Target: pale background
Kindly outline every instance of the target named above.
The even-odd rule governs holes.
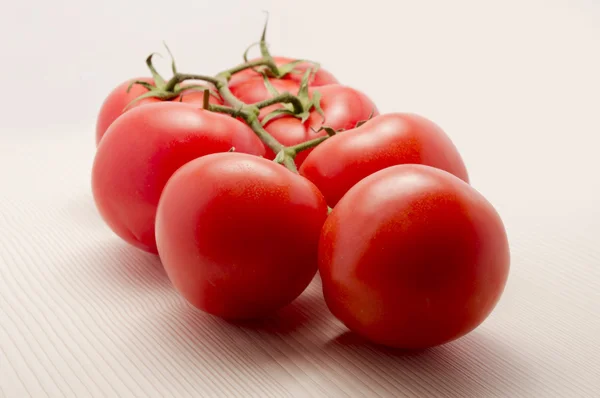
[[[592,397],[600,390],[600,46],[600,2],[593,0],[429,1],[173,1],[169,2],[56,0],[3,3],[0,21],[0,397],[122,396],[126,397],[291,396],[433,396]],[[157,259],[126,246],[105,227],[97,214],[90,193],[89,174],[94,152],[94,120],[101,102],[111,88],[129,77],[146,73],[143,60],[151,51],[160,51],[163,38],[172,47],[182,71],[213,73],[240,61],[243,49],[260,36],[265,10],[272,12],[269,39],[273,53],[318,60],[344,83],[365,91],[383,111],[413,111],[433,119],[449,133],[462,153],[475,186],[496,206],[506,223],[512,250],[512,270],[504,297],[491,317],[476,331],[455,343],[411,356],[362,344],[329,315],[322,302],[318,281],[280,317],[260,325],[237,327],[192,310],[172,289]]]

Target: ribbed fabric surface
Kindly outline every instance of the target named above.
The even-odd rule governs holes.
[[[235,325],[201,313],[186,303],[171,286],[157,257],[143,253],[121,242],[102,222],[94,206],[88,179],[94,151],[89,135],[68,135],[49,138],[3,138],[0,154],[0,396],[5,397],[373,397],[471,397],[480,396],[531,397],[593,397],[600,391],[600,288],[600,224],[595,201],[579,201],[575,207],[564,194],[563,210],[552,217],[526,217],[526,212],[515,212],[505,205],[512,249],[512,269],[505,295],[491,317],[472,334],[446,346],[412,354],[390,351],[363,343],[332,317],[323,302],[318,279],[296,302],[269,321]],[[538,206],[556,206],[555,201]]]

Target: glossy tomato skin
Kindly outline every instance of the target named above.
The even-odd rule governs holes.
[[[96,128],[96,144],[98,145],[109,126],[120,116],[127,105],[137,97],[147,92],[147,89],[140,85],[133,85],[128,93],[127,90],[132,81],[140,80],[154,85],[153,79],[146,77],[141,77],[129,80],[122,83],[113,89],[104,101],[102,105],[97,119]],[[153,102],[149,99],[144,101]]]
[[[490,203],[467,183],[444,171],[423,165],[400,165],[384,169],[364,179],[348,191],[329,216],[323,228],[319,248],[319,268],[326,302],[332,313],[353,331],[378,344],[405,349],[421,349],[446,343],[462,336],[474,329],[489,315],[502,294],[508,275],[510,258],[507,238],[502,221]]]
[[[265,87],[262,75],[251,69],[247,69],[233,75],[229,82],[229,87],[234,94],[243,101],[247,103],[257,102],[272,97]],[[300,63],[295,68],[296,73],[289,73],[281,79],[270,78],[271,83],[281,92],[286,91],[296,94],[301,83],[303,76],[308,69],[315,66],[309,63]],[[329,72],[322,68],[318,68],[317,72],[309,79],[309,86],[313,87],[317,87],[330,84],[337,84],[338,80]],[[293,61],[293,59],[284,57],[274,57],[275,62],[279,67]]]
[[[304,124],[299,118],[287,116],[274,119],[265,125],[266,130],[284,145],[291,146],[319,137],[327,135],[325,131],[319,131],[323,124],[336,130],[354,128],[359,121],[367,120],[372,115],[378,115],[377,106],[363,93],[350,87],[339,85],[327,85],[311,90],[311,96],[313,91],[319,91],[321,95],[320,104],[325,116],[324,122],[321,115],[314,109],[310,112],[310,116]],[[300,152],[296,159],[296,163],[299,167],[313,149]],[[274,160],[275,154],[267,148],[266,157]]]
[[[162,100],[157,98],[146,98],[130,105],[130,103],[138,97],[149,91],[141,85],[134,84],[127,93],[127,90],[132,81],[143,81],[154,85],[153,79],[146,77],[140,78],[132,79],[124,82],[111,91],[103,103],[98,116],[96,126],[96,145],[98,145],[109,127],[118,117],[126,111],[137,107],[152,103],[162,102]],[[172,99],[173,102],[183,102],[200,106],[203,104],[203,92],[190,90],[182,93],[183,95]],[[214,96],[211,96],[209,102],[215,104],[223,104],[222,100]]]
[[[288,304],[307,287],[317,270],[317,250],[320,231],[327,214],[327,207],[323,196],[311,182],[271,161],[253,156],[235,153],[226,153],[206,156],[188,163],[177,171],[169,181],[160,200],[157,217],[156,235],[159,253],[167,273],[173,284],[188,301],[203,311],[227,319],[257,318],[267,315]]]
[[[180,167],[189,161],[208,154],[227,151],[233,147],[238,151],[260,156],[264,153],[264,145],[245,124],[227,116],[202,110],[192,105],[174,102],[159,102],[130,110],[117,119],[109,128],[97,150],[92,172],[92,185],[95,202],[101,215],[114,232],[126,241],[139,248],[153,253],[157,252],[154,233],[154,225],[156,210],[161,192],[170,176]]]
[[[467,170],[458,151],[450,139],[441,128],[426,118],[414,114],[392,113],[378,116],[359,127],[334,136],[321,144],[311,152],[300,168],[300,173],[317,185],[326,198],[329,205],[334,206],[350,188],[364,178],[382,169],[399,164],[423,164],[444,170],[469,183]]]

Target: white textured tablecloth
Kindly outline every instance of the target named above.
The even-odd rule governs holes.
[[[506,217],[514,261],[506,293],[493,315],[475,332],[456,342],[418,354],[395,353],[362,344],[326,311],[317,280],[295,303],[275,319],[252,325],[236,326],[193,310],[172,288],[156,257],[127,246],[109,231],[95,211],[89,185],[89,170],[94,148],[87,134],[31,140],[16,138],[4,140],[0,153],[0,386],[5,397],[120,396],[154,397],[257,396],[507,396],[570,397],[597,396],[600,385],[600,288],[600,241],[597,197],[587,203],[565,195],[560,202],[531,204],[546,209],[548,217],[536,218],[537,211],[518,213],[518,217]]]
[[[600,131],[600,8],[596,0],[416,1],[374,0],[356,7],[347,1],[306,0],[301,4],[279,0],[210,2],[186,0],[175,6],[148,1],[60,2],[9,2],[0,15],[3,88],[0,101],[0,397],[369,397],[600,397]],[[277,318],[257,324],[233,325],[194,310],[173,290],[157,258],[125,245],[103,224],[94,207],[90,186],[90,170],[94,153],[93,121],[105,93],[122,79],[143,73],[143,58],[167,38],[183,71],[211,72],[239,61],[242,50],[261,32],[262,8],[271,10],[270,40],[276,53],[318,59],[343,82],[367,92],[384,112],[413,111],[431,118],[448,132],[464,157],[474,186],[494,204],[505,221],[511,246],[512,266],[506,291],[494,313],[474,333],[445,346],[409,355],[363,344],[329,314],[321,297],[319,280]]]

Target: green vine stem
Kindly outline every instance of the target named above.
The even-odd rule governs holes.
[[[190,85],[182,87],[171,79],[167,82],[156,69],[153,63],[154,56],[162,56],[158,53],[151,53],[146,59],[146,65],[149,70],[152,77],[153,83],[137,80],[131,82],[127,89],[128,93],[134,85],[139,85],[143,87],[148,91],[136,98],[127,105],[124,110],[129,109],[133,104],[146,98],[157,98],[164,101],[169,101],[181,96],[185,91],[197,90],[206,91],[210,88],[202,85]],[[174,57],[166,43],[163,42],[171,60],[171,69],[174,76],[178,73]]]
[[[310,140],[306,141],[302,143],[289,147],[285,148],[295,157],[299,152],[309,149],[313,148],[317,146],[324,141],[330,137],[328,136],[322,136],[324,137],[320,137]]]
[[[272,61],[264,58],[256,60],[237,65],[237,66],[220,73],[219,75],[229,80],[232,75],[236,73],[240,72],[246,69],[253,68],[259,66],[263,66],[263,65],[267,66],[271,69],[276,71],[277,67]]]
[[[304,113],[304,107],[301,100],[296,96],[288,92],[285,92],[273,97],[260,102],[254,104],[257,108],[261,109],[274,104],[279,103],[288,103],[294,106],[294,113],[299,114]]]
[[[283,165],[291,171],[297,173],[297,169],[294,160],[299,152],[315,147],[329,137],[321,137],[292,146],[286,147],[264,129],[258,117],[261,109],[268,106],[279,103],[290,103],[296,112],[301,113],[305,111],[301,100],[297,97],[288,92],[282,93],[269,99],[252,104],[248,104],[242,101],[231,92],[228,83],[232,75],[241,71],[263,65],[277,69],[271,59],[263,58],[258,60],[243,63],[213,76],[193,74],[177,73],[164,85],[166,91],[172,89],[185,80],[201,80],[213,84],[223,99],[232,106],[209,104],[207,108],[211,111],[227,114],[236,117],[241,117],[265,145],[269,147],[276,155],[275,161]],[[272,70],[276,75],[278,70]]]
[[[168,81],[164,87],[164,91],[169,91],[173,89],[176,85],[186,80],[201,80],[209,82],[216,86],[219,79],[215,77],[203,75],[191,74],[186,74],[178,73],[173,75],[173,77]]]

